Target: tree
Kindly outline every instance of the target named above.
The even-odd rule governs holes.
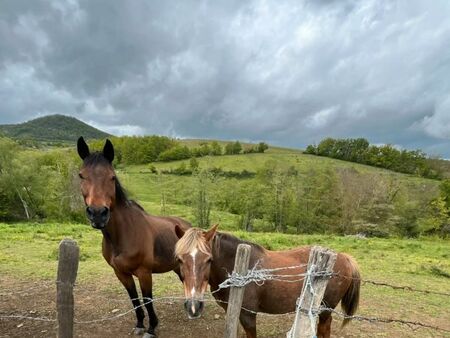
[[[264,153],[269,147],[266,143],[262,142],[260,142],[257,146],[257,152],[262,153]]]
[[[211,144],[210,148],[211,150],[211,155],[215,156],[219,156],[222,155],[223,151],[221,146],[220,145],[217,141],[213,141]]]
[[[233,143],[227,143],[225,147],[225,154],[228,155],[232,155],[234,150],[233,145]]]
[[[235,141],[237,142],[234,142],[233,147],[233,154],[238,154],[242,151],[242,147],[239,141]]]
[[[306,148],[304,153],[308,154],[317,155],[317,151],[315,146],[313,145],[308,145]]]
[[[187,146],[184,146],[178,145],[176,146],[171,148],[163,152],[159,155],[159,160],[162,161],[169,161],[187,159],[191,157],[192,156],[191,152]]]
[[[198,160],[194,157],[193,156],[190,160],[189,164],[190,166],[190,170],[191,168],[192,172],[194,172],[199,169],[199,164]]]
[[[195,223],[197,227],[204,228],[210,228],[210,219],[211,203],[208,192],[209,188],[212,178],[210,174],[207,170],[201,170],[196,173],[194,182],[195,182],[193,199],[192,204],[193,204],[194,212]]]

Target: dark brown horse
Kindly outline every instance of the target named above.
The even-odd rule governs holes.
[[[114,157],[114,151],[112,143],[107,139],[102,152],[91,153],[84,139],[80,137],[77,145],[78,153],[83,162],[79,175],[81,180],[81,190],[86,206],[86,213],[92,227],[101,231],[103,235],[102,253],[106,261],[113,269],[117,277],[126,289],[135,309],[137,320],[135,334],[143,334],[145,330],[144,323],[144,311],[139,300],[133,276],[138,278],[143,298],[149,317],[149,327],[144,337],[155,337],[155,329],[158,323],[158,319],[155,313],[152,302],[152,273],[161,273],[173,270],[179,274],[178,264],[174,258],[174,248],[178,238],[175,232],[175,226],[185,229],[189,228],[190,224],[178,218],[172,217],[157,217],[149,215],[135,202],[128,199],[116,176],[112,164]]]
[[[245,242],[231,235],[216,232],[217,226],[213,228],[206,232],[196,228],[191,228],[186,231],[178,227],[176,229],[177,235],[181,238],[176,246],[175,253],[180,263],[180,269],[185,291],[186,302],[185,307],[189,317],[194,318],[199,317],[203,308],[203,296],[209,282],[213,295],[221,306],[226,309],[230,289],[226,288],[219,289],[219,285],[228,278],[228,274],[233,270],[237,246],[241,243],[250,244],[252,248],[250,262],[250,266],[257,264],[262,268],[270,269],[284,267],[298,267],[287,271],[282,274],[297,274],[305,273],[311,247],[304,247],[283,251],[269,251],[256,244]],[[302,289],[303,281],[299,280],[298,276],[287,277],[290,282],[275,280],[268,280],[259,286],[254,283],[248,284],[245,290],[240,319],[241,324],[244,328],[248,338],[256,337],[256,312],[280,314],[296,311],[296,301]],[[327,307],[334,309],[340,301],[343,309],[347,315],[353,315],[358,307],[360,284],[360,275],[358,267],[352,257],[346,254],[339,253],[333,270],[340,273],[330,279],[323,300]],[[319,317],[317,332],[317,338],[329,338],[332,318],[330,312],[322,312]]]

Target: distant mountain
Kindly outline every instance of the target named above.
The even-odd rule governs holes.
[[[31,140],[49,142],[75,142],[79,136],[83,136],[88,139],[98,139],[107,137],[111,135],[95,128],[73,117],[62,115],[50,115],[42,117],[19,124],[0,125],[0,134],[13,139],[24,140]]]

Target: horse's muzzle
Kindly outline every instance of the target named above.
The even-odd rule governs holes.
[[[189,319],[193,319],[200,318],[204,307],[204,302],[199,300],[193,299],[189,299],[185,301],[184,305],[188,315]]]
[[[110,209],[106,207],[94,207],[88,206],[86,209],[86,214],[93,228],[98,229],[102,229],[105,227],[109,220],[110,216]]]

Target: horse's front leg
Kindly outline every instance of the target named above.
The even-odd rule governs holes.
[[[255,338],[257,337],[256,328],[256,314],[243,310],[241,310],[240,318],[240,322],[243,327],[245,331],[246,335],[247,338]]]
[[[142,335],[145,331],[145,327],[143,322],[145,317],[144,311],[142,308],[136,288],[134,280],[131,274],[126,274],[114,269],[115,274],[126,289],[134,307],[136,315],[137,321],[136,326],[134,330],[134,334],[138,335]]]
[[[153,304],[152,285],[152,276],[151,271],[144,270],[140,270],[137,274],[142,293],[143,300],[148,313],[149,319],[149,328],[145,334],[143,338],[152,338],[156,337],[155,331],[158,324],[158,319],[154,310]]]

